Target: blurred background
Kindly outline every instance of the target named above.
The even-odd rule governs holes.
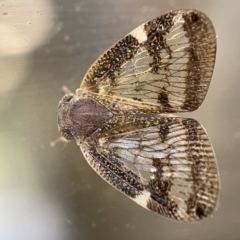
[[[38,240],[117,239],[152,239],[204,240],[213,239],[240,239],[240,158],[240,93],[240,4],[239,0],[168,0],[124,0],[118,1],[98,0],[0,0],[0,240]],[[101,53],[126,34],[142,23],[171,10],[180,8],[194,8],[202,11],[208,15],[215,27],[218,45],[216,65],[211,85],[206,98],[201,108],[195,112],[187,115],[196,118],[206,129],[215,150],[221,177],[221,189],[218,207],[212,217],[195,224],[182,224],[165,219],[142,208],[103,181],[88,165],[74,140],[69,144],[60,144],[51,149],[49,142],[59,136],[56,120],[58,103],[63,95],[62,86],[66,85],[73,91],[79,87],[82,78],[90,65]]]

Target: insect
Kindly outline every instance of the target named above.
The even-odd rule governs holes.
[[[76,90],[76,95],[70,93],[65,95],[60,102],[58,108],[58,127],[62,136],[69,140],[75,138],[90,166],[106,181],[111,185],[145,208],[172,219],[187,222],[193,222],[209,216],[215,208],[219,191],[219,177],[214,152],[203,127],[194,119],[168,115],[172,113],[190,112],[198,109],[205,97],[211,80],[215,61],[216,47],[216,38],[214,28],[208,17],[200,11],[194,10],[178,10],[172,11],[143,24],[131,32],[101,55],[92,65],[83,79],[80,88]]]

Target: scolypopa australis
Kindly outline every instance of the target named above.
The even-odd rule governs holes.
[[[216,38],[213,25],[206,15],[196,10],[178,10],[172,11],[143,24],[131,32],[101,55],[93,64],[86,74],[76,94],[66,94],[60,102],[58,109],[58,125],[60,133],[68,140],[75,138],[89,164],[104,180],[142,206],[169,218],[181,221],[190,222],[199,220],[210,215],[215,208],[218,197],[219,187],[219,177],[213,149],[202,126],[194,119],[166,115],[172,113],[192,112],[200,106],[204,99],[210,83],[214,67],[216,50]]]

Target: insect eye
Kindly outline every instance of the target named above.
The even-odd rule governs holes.
[[[61,134],[65,139],[70,140],[74,139],[73,138],[73,136],[69,130],[70,129],[63,129],[61,130]]]
[[[73,95],[71,94],[67,94],[63,97],[63,101],[68,102],[73,98]]]

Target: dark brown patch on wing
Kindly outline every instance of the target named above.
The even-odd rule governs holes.
[[[160,125],[159,129],[160,137],[162,141],[163,142],[164,142],[166,138],[169,133],[169,124],[172,124],[170,123],[167,123]]]
[[[170,201],[164,204],[158,204],[162,202],[158,199],[154,198],[154,195],[152,198],[148,200],[147,204],[147,208],[155,212],[160,214],[165,217],[167,217],[171,219],[178,220],[184,220],[184,219],[178,216],[177,211],[178,207],[177,204],[172,201]]]
[[[163,49],[167,51],[171,57],[171,50],[169,46],[166,41],[165,36],[170,30],[173,24],[172,20],[174,15],[171,12],[169,13],[161,16],[157,18],[152,21],[147,22],[144,26],[145,31],[147,35],[147,41],[143,44],[152,58],[152,62],[149,64],[153,73],[158,73],[159,70],[162,70],[161,61],[162,59],[161,54]]]
[[[200,219],[209,215],[212,211],[214,206],[213,205],[212,199],[214,196],[216,198],[218,191],[217,174],[217,170],[215,164],[212,160],[214,157],[212,152],[209,147],[209,143],[206,138],[205,134],[197,121],[193,119],[187,119],[182,122],[185,127],[188,141],[190,147],[189,156],[193,164],[192,166],[193,186],[193,193],[189,197],[187,201],[188,208],[187,211],[189,215],[196,215]],[[209,196],[213,196],[210,199]]]
[[[185,89],[186,97],[185,102],[181,108],[191,111],[196,110],[201,104],[204,99],[207,92],[209,86],[208,83],[211,78],[213,66],[214,66],[216,49],[216,42],[215,35],[213,27],[206,16],[202,17],[202,14],[193,10],[189,10],[188,12],[182,12],[184,21],[183,28],[187,35],[189,39],[190,47],[184,50],[189,53],[188,70],[188,75],[186,79],[186,91]]]
[[[164,166],[168,165],[167,160],[167,159],[171,157],[170,155],[166,157],[166,161],[162,161],[159,159],[152,159],[153,161],[153,165],[157,170],[154,174],[154,179],[150,180],[148,185],[147,188],[148,190],[151,194],[151,199],[148,201],[147,206],[150,210],[157,212],[162,215],[166,217],[175,218],[174,216],[178,206],[175,202],[173,202],[169,195],[172,185],[171,178],[166,179],[162,178],[163,168]],[[160,137],[162,140],[162,142],[165,142],[167,137],[170,132],[171,125],[173,125],[180,122],[179,121],[176,117],[176,119],[173,118],[164,124],[159,125],[159,133]]]
[[[171,181],[161,180],[158,175],[158,178],[149,182],[148,189],[151,194],[151,198],[155,200],[157,202],[165,207],[167,207],[170,201],[168,194],[171,188]],[[157,171],[159,176],[161,174],[161,170],[159,166],[157,166]]]
[[[118,160],[111,157],[112,156],[107,156],[103,154],[99,154],[95,149],[94,151],[94,145],[93,148],[88,150],[89,151],[85,154],[89,154],[91,156],[91,160],[89,163],[97,172],[100,176],[110,184],[128,196],[132,198],[134,198],[140,194],[145,188],[143,184],[141,184],[140,177],[134,173],[130,170],[125,168],[123,164],[118,161]]]
[[[146,33],[148,38],[147,41],[150,41],[161,36],[161,35],[165,35],[169,30],[173,24],[172,20],[174,15],[172,12],[170,12],[154,19],[154,20],[148,22],[144,25],[144,29]]]
[[[168,93],[169,92],[167,92],[165,87],[164,86],[160,92],[159,91],[158,98],[158,103],[162,104],[160,105],[163,106],[164,109],[171,109],[172,106],[169,104]]]
[[[199,19],[199,17],[197,13],[193,12],[191,14],[191,18],[192,22],[197,22]]]
[[[107,78],[110,79],[109,85],[113,86],[117,86],[115,80],[118,76],[121,66],[124,62],[128,61],[134,56],[137,51],[139,47],[139,43],[138,40],[131,35],[127,35],[126,37],[121,40],[112,47],[101,56],[97,60],[93,65],[91,69],[87,73],[85,81],[87,81],[92,92],[98,92],[99,90],[97,85],[98,81],[100,81]]]

